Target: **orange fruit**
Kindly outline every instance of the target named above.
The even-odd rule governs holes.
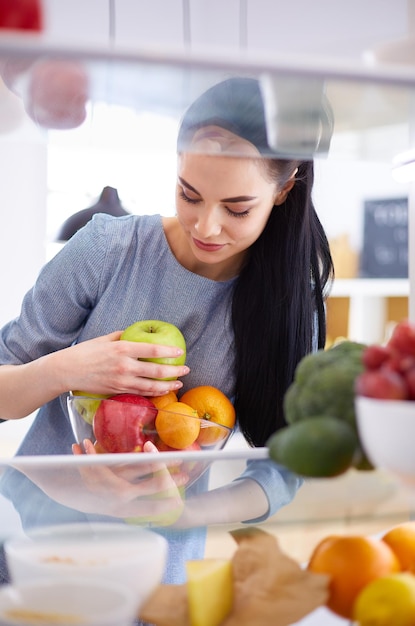
[[[177,395],[174,391],[171,390],[166,394],[158,396],[150,397],[148,398],[153,402],[157,409],[160,409],[173,402],[175,402],[178,400]]]
[[[210,421],[227,427],[231,429],[234,427],[236,419],[235,409],[228,397],[219,389],[209,385],[195,387],[187,391],[180,397],[180,401],[189,405],[197,411],[198,416],[202,419]],[[201,431],[198,441],[202,445],[210,445],[224,438],[224,433],[221,429],[215,428],[206,428]]]
[[[393,551],[399,560],[402,570],[415,573],[415,522],[405,522],[392,528],[383,535],[382,539]]]
[[[199,436],[200,428],[200,422],[196,411],[188,405],[180,401],[176,401],[167,405],[158,411],[155,422],[157,432],[161,440],[166,444],[172,448],[181,449],[187,448],[193,444]]]
[[[364,536],[352,535],[348,536],[328,536],[317,545],[312,554],[307,568],[314,573],[325,574],[330,577],[329,590],[329,596],[326,605],[334,613],[347,619],[352,619],[354,603],[361,590],[372,581],[383,576],[400,571],[400,565],[398,559],[392,550],[384,541]]]
[[[160,437],[161,436],[157,436],[156,441],[155,439],[154,444],[160,452],[165,452],[178,451],[178,449],[172,447],[167,445]],[[194,441],[191,445],[184,449],[184,450],[189,451],[199,451],[202,449],[201,448],[197,441]]]

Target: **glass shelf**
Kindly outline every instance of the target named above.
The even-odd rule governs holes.
[[[40,37],[26,36],[1,36],[0,41],[0,60],[7,63],[3,73],[7,84],[27,95],[31,78],[37,73],[44,62],[61,63],[69,62],[77,67],[82,95],[87,103],[104,102],[108,105],[122,106],[138,112],[149,111],[178,119],[193,99],[209,86],[234,74],[259,78],[265,97],[270,137],[282,155],[309,157],[329,154],[330,158],[355,159],[391,162],[394,156],[409,149],[414,117],[415,70],[402,66],[349,64],[305,58],[255,56],[244,54],[229,54],[226,59],[213,53],[184,53],[173,50],[102,48],[70,46],[59,48],[50,45]],[[333,112],[334,130],[330,149],[322,136],[318,111],[326,97]],[[84,124],[92,124],[88,117]],[[23,67],[23,73],[16,74]]]
[[[113,503],[106,490],[96,491],[89,481],[92,475],[101,477],[104,483],[116,475],[129,476],[129,480],[136,483],[156,477],[160,471],[165,471],[168,480],[160,486],[156,486],[151,493],[137,499],[136,510],[132,507],[128,515],[121,513],[117,516],[121,522],[127,517],[134,517],[136,524],[156,526],[161,505],[177,505],[177,498],[172,479],[178,470],[192,477],[196,472],[200,479],[196,490],[191,486],[180,491],[180,498],[184,504],[193,497],[228,485],[243,472],[248,461],[251,465],[269,459],[268,448],[249,448],[245,445],[234,445],[219,451],[203,451],[169,452],[138,454],[105,454],[75,457],[70,455],[22,456],[0,459],[0,476],[14,470],[28,478],[33,487],[37,486],[54,502],[69,508],[67,521],[61,510],[50,507],[50,515],[43,518],[41,526],[72,521],[75,512],[113,516]],[[374,514],[387,525],[390,518],[409,515],[413,505],[413,495],[400,484],[397,478],[382,470],[368,471],[350,470],[341,476],[324,479],[307,479],[292,502],[279,511],[267,521],[267,525],[279,526],[313,524],[347,519],[359,522],[371,520]],[[39,506],[37,489],[24,488],[24,509],[35,512]],[[204,517],[203,507],[206,506],[206,519],[210,518],[211,501],[198,500],[198,525]],[[232,504],[226,496],[221,501],[223,520],[228,518],[226,507]]]
[[[336,531],[341,534],[348,531],[364,533],[373,528],[373,517],[377,521],[379,530],[407,519],[411,509],[399,495],[398,485],[389,476],[380,472],[350,472],[338,478],[307,481],[292,503],[282,509],[262,526],[263,530],[276,536],[283,552],[303,563],[310,554],[310,545],[316,545],[318,540]],[[90,484],[90,490],[80,484],[80,475],[93,469],[94,475],[111,472],[134,471],[140,476],[140,469],[146,468],[147,476],[149,463],[160,463],[160,457],[167,462],[182,460],[184,468],[191,468],[196,463],[210,464],[211,477],[210,487],[215,488],[219,479],[222,484],[237,475],[247,460],[257,464],[268,458],[268,451],[264,448],[246,450],[241,448],[210,452],[172,452],[156,454],[118,454],[76,458],[69,455],[9,458],[0,458],[0,474],[13,468],[27,476],[59,502],[66,505],[63,509],[64,515],[51,508],[51,514],[44,525],[79,523],[76,513],[87,509],[90,516],[82,520],[88,525],[97,519],[91,512],[96,507],[102,522],[105,508],[110,504],[108,494],[102,491],[98,494]],[[171,492],[136,499],[136,514],[132,520],[132,510],[127,517],[129,522],[161,532],[169,531],[166,517],[160,522],[160,506],[166,505],[165,511],[174,511],[178,501]],[[208,531],[207,556],[230,558],[236,548],[229,532],[239,527],[239,523],[210,527]],[[301,626],[334,626],[347,624],[322,607],[300,620]],[[10,538],[18,536],[22,531],[0,498],[0,544]],[[26,511],[32,509],[35,515],[40,504],[38,491],[34,491],[32,500],[27,498],[29,491],[24,487],[22,495]],[[221,502],[224,518],[228,515],[226,507],[229,502],[225,495]],[[124,524],[125,520],[121,514],[116,521],[112,509],[110,521]],[[184,503],[194,495],[190,492],[180,496]],[[209,504],[206,504],[206,516],[210,515]]]

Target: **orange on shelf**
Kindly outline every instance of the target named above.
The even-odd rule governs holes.
[[[354,603],[361,590],[372,581],[382,576],[400,571],[400,566],[398,558],[389,546],[382,540],[369,537],[355,535],[337,536],[333,535],[325,538],[317,545],[312,554],[307,568],[315,573],[328,575],[330,579],[329,588],[329,596],[326,605],[332,612],[347,619],[352,619]]]
[[[399,561],[403,571],[410,571],[411,573],[415,573],[415,522],[408,521],[398,525],[392,528],[383,535],[382,540],[393,550]]]

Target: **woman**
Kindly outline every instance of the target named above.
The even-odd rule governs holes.
[[[16,419],[42,408],[17,454],[70,454],[73,438],[65,406],[66,393],[73,388],[102,394],[133,393],[152,396],[210,383],[234,399],[239,427],[250,445],[262,446],[273,432],[284,425],[283,397],[299,360],[313,349],[325,345],[324,291],[333,270],[328,244],[311,199],[313,180],[313,162],[282,159],[268,146],[263,104],[259,85],[255,79],[233,78],[211,88],[190,107],[183,119],[178,138],[178,173],[176,193],[177,217],[143,216],[112,217],[99,215],[73,237],[43,269],[33,289],[25,297],[20,317],[3,328],[0,334],[0,419]],[[171,545],[167,581],[182,582],[184,560],[203,557],[205,523],[263,520],[292,499],[301,481],[267,461],[248,463],[245,473],[229,486],[203,494],[206,477],[196,484],[175,527],[164,531]],[[62,506],[64,499],[50,498],[17,471],[9,470],[2,479],[2,492],[15,503],[25,527],[53,522],[93,518],[95,511]],[[118,341],[123,328],[140,319],[162,319],[180,327],[187,342],[187,365],[175,367],[140,361],[144,357],[177,356],[177,350],[167,347]],[[125,492],[132,507],[140,493],[125,484]],[[124,490],[121,483],[113,494],[114,501]],[[322,124],[329,125],[325,110],[321,111]],[[86,443],[86,453],[94,454],[92,443]],[[107,514],[117,516],[115,505]],[[178,380],[154,380],[173,377]]]

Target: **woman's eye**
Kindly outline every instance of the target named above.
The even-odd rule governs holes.
[[[203,200],[199,197],[193,198],[187,195],[183,188],[179,188],[179,197],[184,201],[190,204],[194,205],[199,204]],[[250,208],[243,211],[235,211],[226,206],[224,206],[225,211],[232,217],[240,218],[248,216],[250,212]]]
[[[186,202],[190,203],[191,204],[196,204],[201,201],[200,200],[199,198],[191,198],[188,196],[186,194],[183,189],[180,189],[179,192],[179,197]]]
[[[247,209],[244,211],[237,212],[232,210],[227,207],[225,207],[226,210],[228,214],[234,217],[239,218],[245,217],[249,215],[250,211],[250,209]]]

